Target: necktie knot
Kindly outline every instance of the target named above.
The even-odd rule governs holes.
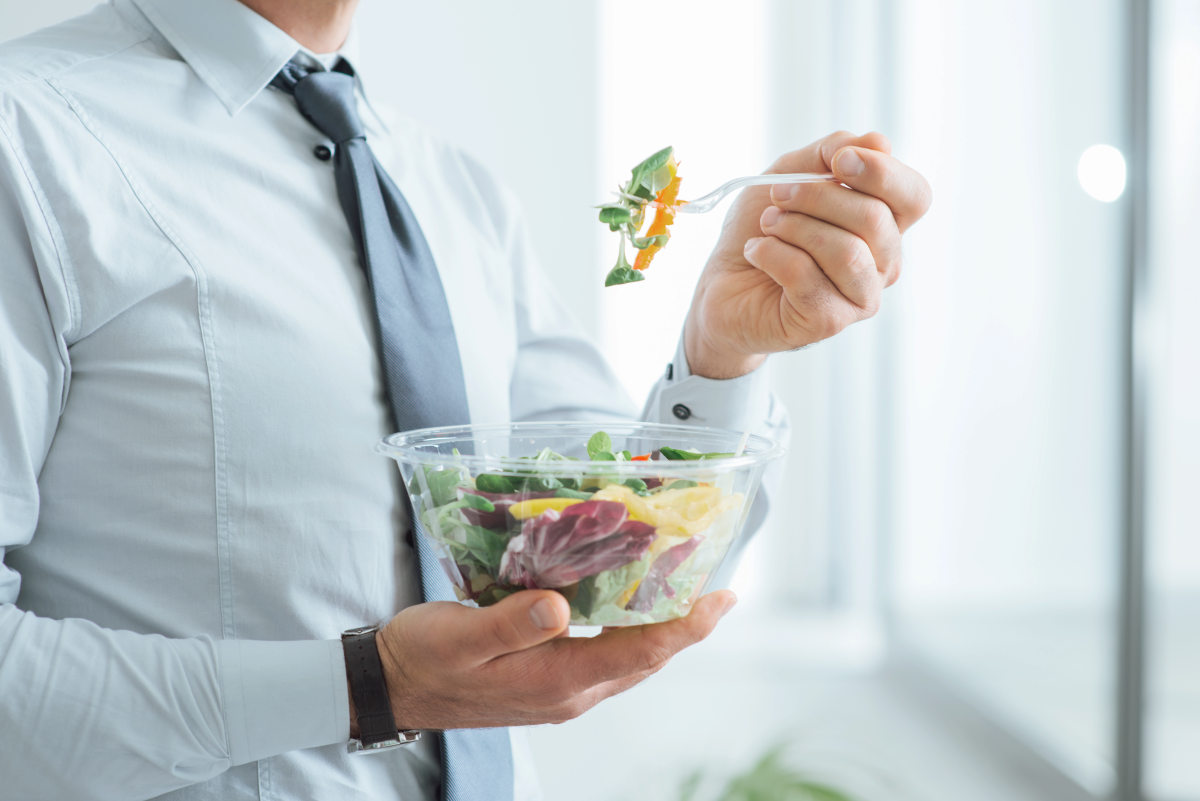
[[[361,119],[357,111],[355,96],[355,81],[352,75],[337,71],[312,71],[294,62],[289,62],[276,77],[272,85],[293,94],[300,111],[315,127],[336,144],[340,145],[350,140],[365,137]]]

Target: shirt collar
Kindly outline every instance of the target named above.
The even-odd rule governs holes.
[[[150,22],[217,96],[232,116],[236,114],[269,84],[283,66],[304,48],[285,32],[237,0],[132,0]],[[357,47],[353,31],[341,53],[353,64]]]

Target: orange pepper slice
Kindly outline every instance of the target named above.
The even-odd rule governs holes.
[[[645,234],[646,237],[654,236],[668,233],[668,228],[674,221],[681,179],[676,173],[672,181],[658,193],[654,202],[655,216]],[[637,270],[645,270],[662,246],[653,244],[644,249],[638,250],[633,267]],[[671,165],[673,170],[676,166],[672,159]]]

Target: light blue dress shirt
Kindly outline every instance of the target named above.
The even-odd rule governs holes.
[[[4,799],[140,799],[167,793],[177,799],[427,799],[438,780],[437,756],[428,744],[371,756],[347,755],[348,703],[339,632],[382,620],[420,599],[397,470],[372,447],[389,429],[366,286],[335,192],[332,168],[312,154],[323,137],[298,114],[291,98],[266,86],[301,47],[287,35],[234,0],[116,0],[82,17],[0,47],[0,795]],[[372,148],[411,203],[443,274],[475,422],[633,416],[616,379],[539,277],[514,199],[471,159],[402,118],[386,118],[359,97]],[[692,423],[783,434],[786,425],[759,372],[729,382],[693,377],[678,351],[671,372],[653,391],[642,416],[672,422],[676,403],[690,408]],[[517,799],[537,795],[527,758],[516,736]]]

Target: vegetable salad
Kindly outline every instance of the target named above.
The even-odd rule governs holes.
[[[667,147],[650,156],[632,169],[630,179],[617,189],[617,200],[599,207],[599,221],[621,235],[617,262],[606,277],[605,287],[644,280],[643,273],[659,250],[665,247],[670,237],[669,226],[673,223],[678,207],[683,201],[679,201],[680,176],[672,147]],[[625,245],[627,239],[637,251],[633,265],[627,261]]]
[[[605,463],[716,459],[733,454],[703,453],[664,446],[646,455],[613,450],[610,436],[598,431],[587,443],[588,461],[575,460],[547,449],[529,458],[530,470],[485,471],[472,476],[463,466],[423,465],[412,477],[409,488],[418,505],[421,531],[441,546],[443,565],[454,579],[459,598],[487,606],[522,588],[558,589],[569,601],[574,625],[630,625],[684,616],[722,559],[736,531],[745,497],[722,487],[720,480],[702,481],[665,476],[636,478],[605,467]]]

